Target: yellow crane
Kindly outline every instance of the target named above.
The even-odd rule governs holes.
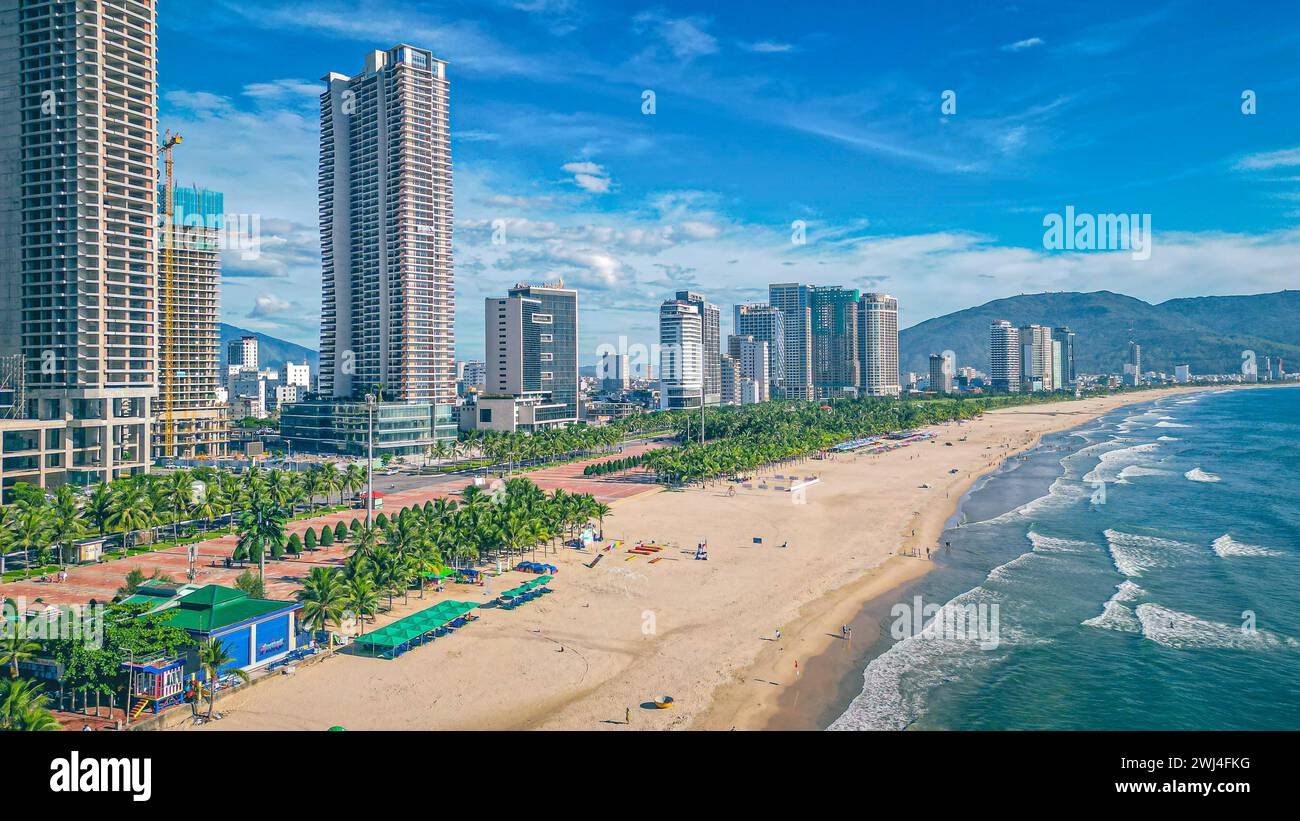
[[[159,151],[163,157],[165,166],[164,205],[164,250],[162,272],[162,292],[163,326],[160,340],[163,412],[163,458],[175,458],[174,394],[175,336],[174,225],[173,148],[182,142],[182,136],[167,131]]]

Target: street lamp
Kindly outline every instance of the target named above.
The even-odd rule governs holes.
[[[368,411],[367,485],[366,526],[370,526],[373,513],[374,501],[373,471],[374,419],[375,394],[366,394],[365,399]]]

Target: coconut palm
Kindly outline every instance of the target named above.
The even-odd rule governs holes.
[[[0,680],[0,730],[19,731],[48,731],[62,729],[47,707],[49,700],[43,691],[41,684],[34,680]]]
[[[210,721],[215,703],[218,678],[224,674],[234,674],[246,683],[250,680],[248,673],[242,669],[233,667],[234,659],[227,649],[224,640],[217,638],[211,638],[200,645],[198,655],[199,666],[203,670],[207,683],[207,690],[209,698],[206,718]]]
[[[193,484],[194,480],[187,471],[178,471],[166,477],[162,483],[162,497],[166,510],[172,518],[173,540],[177,540],[179,524],[189,513],[193,502],[194,495]]]
[[[108,524],[116,532],[122,535],[122,556],[126,555],[130,546],[130,538],[133,533],[152,527],[155,522],[153,502],[141,483],[133,478],[113,484],[113,502]]]
[[[24,624],[20,619],[16,624],[7,625],[0,640],[0,667],[8,666],[11,679],[19,678],[19,666],[20,662],[33,660],[42,648],[38,642],[27,639]]]
[[[23,501],[15,504],[9,515],[4,532],[0,536],[4,540],[0,552],[23,551],[25,559],[25,572],[30,572],[32,565],[32,551],[40,552],[48,549],[51,543],[52,515],[49,509],[42,503],[34,503]]]
[[[93,524],[99,536],[105,535],[109,520],[113,511],[113,492],[110,484],[103,482],[98,482],[91,489],[85,503],[84,513]]]
[[[238,516],[237,530],[239,537],[236,550],[240,556],[258,562],[260,579],[265,579],[265,554],[274,545],[284,545],[286,515],[284,509],[267,490],[254,489],[249,499],[247,508]]]
[[[347,602],[347,591],[337,569],[318,567],[312,569],[303,582],[303,586],[296,594],[297,598],[303,605],[299,615],[300,622],[313,632],[325,631],[332,622],[336,627],[340,624]],[[332,653],[333,641],[329,639],[327,652]]]

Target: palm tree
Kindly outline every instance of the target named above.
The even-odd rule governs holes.
[[[371,617],[372,622],[378,608],[378,595],[372,577],[358,572],[347,579],[344,596],[347,609],[351,611],[359,621],[364,622],[367,616]]]
[[[300,621],[311,631],[318,632],[327,630],[329,623],[339,626],[347,601],[347,591],[336,568],[314,567],[304,580],[302,588],[296,594],[297,598],[303,605],[300,615]],[[333,642],[331,637],[327,645],[327,652],[332,654]]]
[[[612,514],[613,510],[610,505],[603,503],[596,503],[593,509],[593,514],[598,518],[599,526],[599,540],[604,542],[603,525],[603,521],[605,517]]]
[[[249,506],[240,514],[237,527],[238,536],[237,549],[241,555],[259,563],[259,577],[264,581],[265,567],[265,555],[272,545],[283,545],[285,537],[285,512],[277,500],[270,496],[268,491],[254,488],[249,501]]]
[[[8,626],[0,640],[0,667],[6,666],[10,667],[10,677],[16,680],[19,676],[19,663],[35,658],[41,649],[41,645],[37,642],[27,639],[22,620],[18,623]]]
[[[62,729],[47,707],[49,698],[42,692],[42,686],[37,680],[20,680],[0,681],[0,730],[19,731],[48,731]]]
[[[0,552],[18,550],[23,551],[25,558],[25,574],[31,571],[32,563],[31,551],[41,551],[49,548],[52,519],[50,511],[42,504],[31,504],[24,501],[16,503],[3,534],[4,546],[0,548]]]
[[[154,523],[154,509],[152,501],[139,481],[133,479],[114,484],[112,510],[108,522],[109,526],[122,535],[122,556],[126,555],[129,548],[129,537],[135,532],[151,527]]]
[[[95,526],[99,536],[105,535],[109,520],[113,511],[113,493],[110,484],[103,482],[98,482],[92,488],[85,504],[84,512]]]
[[[166,508],[171,515],[173,531],[173,541],[177,540],[179,524],[189,511],[194,498],[193,479],[187,471],[177,471],[166,478],[163,483],[163,498]]]
[[[368,478],[367,473],[367,468],[357,463],[348,464],[343,476],[342,488],[348,491],[355,500],[356,494],[366,487]]]
[[[199,646],[198,660],[207,680],[209,699],[206,719],[211,720],[216,694],[218,677],[224,673],[237,675],[246,684],[250,679],[248,673],[242,669],[233,667],[234,659],[228,651],[223,640],[218,638],[211,638]]]

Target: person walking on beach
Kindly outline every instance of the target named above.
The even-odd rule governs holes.
[[[778,641],[781,639],[781,632],[779,628],[778,628],[776,629],[775,630],[775,640]]]
[[[630,706],[625,709],[625,724],[630,725],[630,716],[631,718]]]

